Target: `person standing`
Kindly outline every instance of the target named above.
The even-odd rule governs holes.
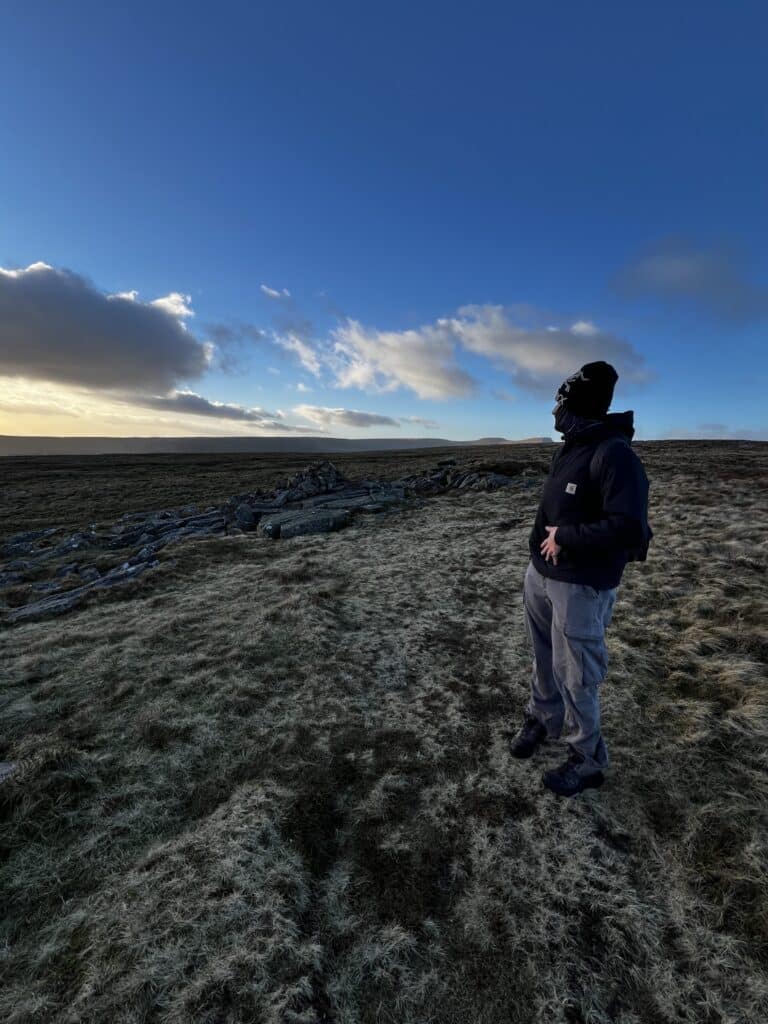
[[[530,557],[522,587],[525,627],[533,649],[530,697],[521,729],[511,741],[512,756],[529,759],[541,744],[564,734],[571,753],[561,767],[544,773],[542,783],[557,795],[569,797],[603,784],[610,757],[601,731],[599,689],[607,674],[608,656],[604,633],[611,620],[621,577],[628,560],[644,561],[653,534],[647,520],[649,483],[642,463],[630,444],[634,433],[634,412],[608,413],[618,375],[609,363],[598,361],[586,364],[562,383],[555,396],[555,426],[565,441],[554,455],[529,541]]]

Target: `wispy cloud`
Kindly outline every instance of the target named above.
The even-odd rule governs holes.
[[[315,376],[319,376],[321,368],[320,357],[318,353],[311,344],[294,335],[276,335],[273,340],[286,351],[294,353],[303,367]]]
[[[192,391],[176,391],[164,396],[138,396],[134,394],[126,396],[126,401],[145,407],[200,416],[214,417],[219,419],[236,420],[258,424],[266,427],[281,426],[282,415],[269,412],[258,407],[245,407],[235,404],[212,401]]]
[[[603,359],[613,364],[625,382],[643,383],[651,379],[651,374],[641,355],[629,342],[584,320],[564,325],[550,325],[544,329],[519,325],[512,321],[504,307],[491,305],[471,305],[459,308],[456,318],[441,321],[463,347],[469,351],[487,358],[495,366],[509,373],[518,388],[539,395],[549,394],[562,379],[585,362]]]
[[[406,416],[394,417],[352,409],[317,406],[302,404],[293,407],[293,412],[297,415],[323,426],[337,425],[351,427],[389,426],[399,428],[402,423],[418,424],[430,428],[438,427],[437,421],[417,416]]]
[[[260,434],[289,433],[322,434],[321,428],[296,425],[285,421],[285,414],[279,409],[274,412],[261,408],[214,401],[189,390],[177,390],[164,395],[130,392],[103,391],[18,378],[0,378],[0,415],[7,413],[13,416],[12,424],[33,425],[33,432],[94,433],[103,432],[110,435],[128,431],[142,435],[207,434],[231,434],[235,431]],[[59,424],[56,429],[45,424]]]
[[[768,318],[768,284],[755,280],[748,259],[744,253],[728,246],[698,247],[684,239],[668,239],[656,244],[620,273],[615,282],[619,291],[628,297],[653,298],[669,304],[691,307],[718,318],[736,323],[744,323]]]
[[[266,335],[263,330],[250,323],[239,321],[234,321],[229,323],[210,323],[206,325],[206,333],[215,344],[224,346],[235,343],[261,343]]]
[[[356,427],[366,427],[381,425],[399,427],[399,421],[393,417],[350,409],[322,407],[302,404],[293,407],[293,412],[297,415],[323,426],[338,425]]]
[[[388,392],[404,386],[422,398],[435,399],[468,397],[478,390],[477,382],[456,362],[456,336],[441,322],[415,330],[385,331],[365,327],[356,320],[348,320],[331,332],[332,350],[325,358],[335,377],[336,386],[343,388],[356,387],[365,390]]]
[[[401,423],[411,423],[420,425],[430,429],[437,428],[439,425],[437,421],[428,418],[416,416],[404,416],[398,418]]]
[[[266,296],[272,299],[290,298],[290,292],[286,287],[280,290],[272,288],[263,283],[260,286],[261,292]]]
[[[566,376],[585,362],[601,359],[611,362],[625,381],[640,384],[653,378],[640,353],[626,340],[581,319],[567,324],[532,327],[515,324],[507,307],[488,305],[470,305],[459,308],[455,315],[415,329],[400,331],[379,331],[349,319],[331,332],[332,349],[316,354],[333,372],[336,387],[385,392],[407,387],[423,399],[465,398],[478,392],[477,381],[458,364],[458,352],[464,350],[488,359],[490,363],[510,376],[519,389],[539,395],[549,394]]]
[[[493,388],[490,392],[492,397],[498,400],[509,402],[513,402],[517,400],[517,396],[503,389]]]
[[[211,367],[228,374],[239,375],[247,373],[251,367],[250,358],[254,350],[264,342],[265,333],[253,324],[241,321],[234,321],[226,323],[210,323],[205,326],[205,333],[213,348]]]

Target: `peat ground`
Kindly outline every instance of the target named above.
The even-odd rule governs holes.
[[[556,1024],[763,1024],[768,1017],[768,500],[768,444],[658,441],[636,445],[651,479],[651,520],[655,535],[648,562],[627,567],[608,636],[611,663],[602,701],[612,769],[604,788],[564,802],[541,790],[540,774],[564,753],[553,745],[532,762],[516,762],[507,750],[526,700],[530,658],[522,621],[521,590],[536,490],[445,494],[419,507],[358,519],[343,532],[275,542],[256,534],[181,544],[173,566],[60,619],[13,626],[0,632],[0,759],[19,766],[0,786],[0,1018],[4,1021],[332,1024]],[[126,511],[220,500],[232,493],[274,485],[310,459],[153,457],[2,460],[2,532],[115,518]],[[345,474],[393,479],[444,457],[433,450],[332,457]],[[481,458],[521,457],[516,448],[482,449]],[[531,459],[551,456],[551,449],[531,447]],[[479,451],[450,451],[461,462]]]

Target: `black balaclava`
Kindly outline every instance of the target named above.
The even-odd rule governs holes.
[[[586,421],[591,422],[602,420],[606,415],[612,399],[614,388],[618,375],[612,365],[602,361],[596,361],[585,365],[561,384],[556,394],[555,428],[563,434],[571,433]]]

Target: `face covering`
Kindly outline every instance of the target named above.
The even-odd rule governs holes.
[[[580,418],[568,410],[561,403],[556,410],[554,415],[555,429],[564,435],[567,435],[580,425]]]
[[[582,429],[586,426],[601,421],[579,416],[573,413],[565,407],[563,402],[556,409],[554,414],[555,422],[555,429],[566,437],[570,436]]]

